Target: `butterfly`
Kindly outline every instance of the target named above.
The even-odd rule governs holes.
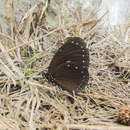
[[[75,92],[79,92],[77,91],[84,89],[87,83],[88,83],[89,77],[88,66],[89,68],[89,51],[87,47],[86,49],[86,44],[83,39],[82,39],[79,37],[68,37],[65,42],[58,50],[52,59],[48,68],[48,72],[47,73],[43,73],[43,78],[44,76],[47,80],[55,85],[57,85],[63,89],[64,90],[66,90],[71,93],[74,91]]]

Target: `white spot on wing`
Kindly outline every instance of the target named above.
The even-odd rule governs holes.
[[[84,63],[85,63],[85,60],[81,61]]]
[[[73,39],[72,42],[73,43],[74,43]]]
[[[70,64],[67,64],[67,67],[70,67]]]
[[[82,75],[84,72],[85,71],[81,71]]]
[[[84,46],[81,46],[81,50],[83,47]]]
[[[78,69],[78,66],[76,66],[75,69]]]
[[[70,60],[66,61],[66,63],[71,63],[73,61],[68,61]]]
[[[83,75],[83,78],[87,77],[85,76],[87,75]]]
[[[74,44],[79,45],[79,43],[77,42]]]
[[[86,68],[86,66],[81,66],[84,68]]]

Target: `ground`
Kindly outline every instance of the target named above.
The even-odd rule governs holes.
[[[43,2],[37,1],[14,0],[16,1],[5,1],[1,2],[0,33],[0,110],[0,130],[10,130],[14,129],[21,130],[36,129],[43,130],[47,128],[50,129],[84,129],[86,128],[92,130],[96,128],[97,130],[106,129],[118,130],[121,129],[130,129],[128,126],[127,119],[123,119],[125,125],[121,125],[119,119],[120,115],[122,115],[120,109],[128,109],[130,104],[130,30],[129,28],[130,22],[129,18],[124,26],[110,27],[112,26],[104,24],[106,15],[105,13],[101,18],[96,18],[97,9],[93,8],[83,8],[83,4],[79,4],[78,2],[70,1],[72,2],[58,0],[50,1],[50,4],[46,1]],[[77,95],[73,95],[47,82],[47,80],[42,77],[42,73],[47,71],[47,68],[53,56],[59,47],[64,43],[65,39],[70,36],[80,36],[86,43],[86,45],[89,49],[90,56],[89,73],[89,81],[84,90]]]

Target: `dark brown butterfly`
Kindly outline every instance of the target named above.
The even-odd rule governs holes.
[[[64,44],[57,52],[54,56],[48,68],[48,72],[47,73],[43,73],[43,76],[50,82],[61,87],[64,90],[66,90],[72,93],[73,91],[78,92],[78,90],[83,89],[88,82],[89,76],[88,70],[89,62],[89,51],[86,47],[86,45],[84,41],[81,38],[77,37],[69,37]]]

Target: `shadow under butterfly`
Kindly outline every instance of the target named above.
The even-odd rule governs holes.
[[[69,37],[63,45],[63,47],[62,45],[54,56],[48,68],[48,72],[47,73],[43,73],[43,77],[44,77],[50,82],[55,85],[57,85],[63,89],[64,90],[66,90],[71,93],[74,91],[76,93],[83,89],[86,85],[88,83],[89,77],[88,69],[89,65],[89,51],[87,47],[86,49],[86,45],[84,41],[79,37]]]

